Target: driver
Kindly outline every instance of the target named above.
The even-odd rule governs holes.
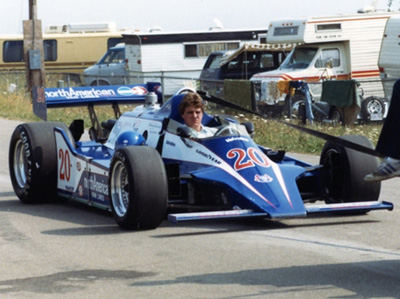
[[[209,137],[213,136],[217,129],[203,126],[201,122],[204,114],[204,105],[203,100],[199,94],[191,92],[185,95],[181,102],[179,106],[179,112],[185,123],[191,130],[191,136],[194,138],[202,138]]]

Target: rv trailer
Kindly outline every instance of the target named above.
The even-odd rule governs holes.
[[[250,80],[259,85],[259,95],[257,99],[269,106],[280,105],[284,108],[288,98],[288,94],[278,94],[268,88],[280,81],[301,81],[309,83],[310,91],[314,101],[319,102],[322,91],[322,84],[312,84],[328,80],[348,80],[352,79],[359,83],[365,98],[371,97],[380,98],[384,96],[382,84],[379,73],[378,60],[381,50],[383,36],[389,19],[400,16],[399,12],[371,12],[344,16],[314,17],[306,19],[279,20],[271,22],[268,30],[267,39],[268,43],[295,43],[302,44],[294,48],[277,70],[255,74]]]

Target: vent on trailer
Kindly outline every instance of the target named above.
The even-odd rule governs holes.
[[[92,33],[111,32],[116,31],[116,24],[113,22],[107,22],[103,23],[79,23],[64,25],[51,25],[46,27],[44,32],[48,34],[53,33]]]

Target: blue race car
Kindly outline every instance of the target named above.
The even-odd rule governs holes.
[[[254,129],[251,123],[240,124],[232,116],[204,114],[203,124],[215,128],[216,132],[214,136],[202,139],[193,139],[183,125],[183,121],[177,109],[186,91],[179,92],[163,104],[157,90],[159,84],[150,83],[141,85],[64,88],[50,88],[41,91],[35,103],[45,108],[87,106],[92,124],[87,142],[80,140],[84,130],[83,120],[74,120],[69,126],[58,122],[43,122],[27,123],[17,126],[10,140],[9,161],[11,181],[16,194],[23,203],[33,203],[52,200],[60,196],[110,211],[120,227],[126,229],[153,229],[159,226],[168,214],[168,219],[174,223],[192,220],[233,218],[238,217],[262,217],[272,219],[303,217],[313,214],[348,213],[364,213],[376,209],[393,209],[392,203],[379,201],[380,183],[365,183],[363,177],[377,168],[378,162],[376,158],[347,148],[328,141],[323,148],[319,165],[312,165],[288,156],[282,151],[276,151],[256,144],[251,137]],[[99,122],[94,106],[111,104],[115,113],[115,119]],[[363,136],[344,136],[348,140],[372,148],[371,142]],[[139,103],[143,104],[121,115],[118,104]]]

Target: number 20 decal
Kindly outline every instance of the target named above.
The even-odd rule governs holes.
[[[255,148],[249,148],[248,147],[247,152],[244,150],[240,148],[235,148],[228,151],[227,156],[230,159],[236,158],[234,165],[234,168],[236,171],[244,169],[250,167],[254,167],[255,165],[256,164],[263,167],[270,167],[270,162],[261,152]]]
[[[71,171],[70,155],[68,150],[63,151],[63,149],[60,149],[59,152],[59,157],[61,164],[60,163],[59,175],[59,179],[69,181],[70,179]]]

